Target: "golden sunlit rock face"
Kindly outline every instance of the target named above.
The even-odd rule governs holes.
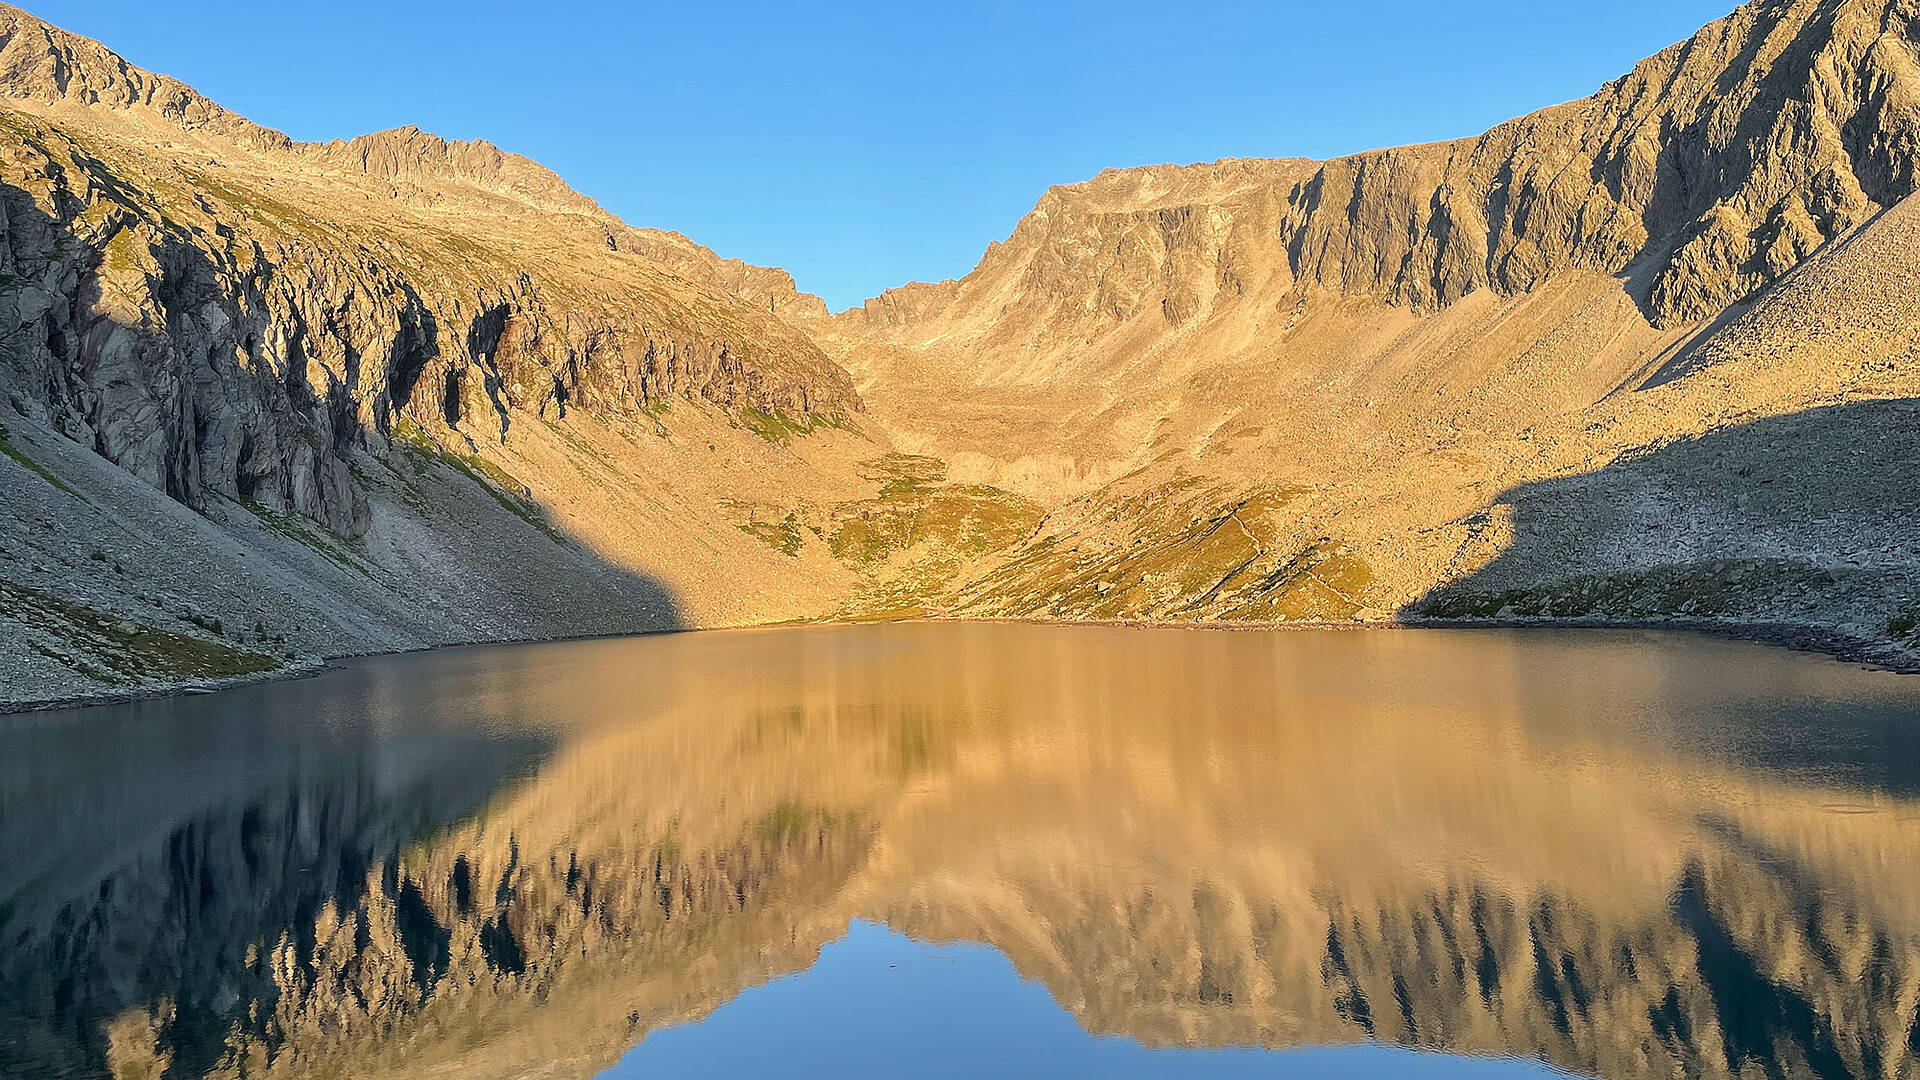
[[[1304,1046],[1372,1040],[1456,1053],[1536,1058],[1580,1075],[1909,1075],[1920,992],[1920,896],[1905,869],[1920,855],[1911,686],[1898,677],[1739,644],[1640,633],[1197,633],[1176,630],[921,625],[760,631],[449,653],[358,664],[313,680],[81,716],[4,732],[0,877],[0,1074],[591,1076],[660,1025],[698,1019],[745,987],[805,967],[856,918],[924,940],[981,942],[1002,951],[1088,1029],[1162,1046]]]

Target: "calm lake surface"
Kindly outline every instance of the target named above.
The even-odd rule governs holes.
[[[359,662],[318,677],[196,697],[0,719],[0,1077],[1337,1076],[1920,1076],[1920,681],[1778,650],[1685,635],[1586,631],[1235,632],[996,625],[902,625],[748,631],[440,652]]]

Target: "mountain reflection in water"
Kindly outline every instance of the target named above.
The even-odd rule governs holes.
[[[1371,1042],[1606,1076],[1915,1076],[1920,1048],[1920,682],[1755,646],[1685,636],[1610,632],[1217,632],[1076,627],[913,625],[769,630],[441,652],[358,663],[323,676],[195,698],[0,720],[0,1076],[589,1076],[694,1036],[690,1027],[748,988],[811,967],[825,946],[870,923],[920,942],[989,945],[1087,1031],[1149,1048],[1304,1048]],[[1325,1057],[1278,1053],[1265,1075],[1319,1073]],[[955,1000],[958,1022],[1007,1002]]]

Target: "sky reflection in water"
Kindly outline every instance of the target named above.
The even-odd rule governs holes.
[[[1453,1077],[1521,1078],[1565,1075],[1536,1062],[1479,1060],[1370,1045],[1295,1050],[1148,1048],[1125,1036],[1091,1036],[1035,982],[1021,978],[1005,955],[980,945],[926,945],[872,923],[855,920],[845,937],[822,948],[819,960],[805,972],[749,989],[702,1021],[656,1032],[603,1075],[603,1080],[636,1080],[643,1077],[913,1076],[922,1078],[1113,1077],[1203,1078],[1276,1077],[1437,1080]]]

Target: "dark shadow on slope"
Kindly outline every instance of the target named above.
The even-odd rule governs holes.
[[[1667,385],[1704,366],[1701,350],[1723,330],[1751,310],[1756,298],[1750,297],[1733,304],[1673,346],[1667,353],[1655,361],[1650,372],[1643,372],[1645,378],[1637,382],[1631,381],[1621,389],[1648,390]]]
[[[442,684],[396,677],[342,692],[343,673],[69,714],[0,719],[0,1077],[92,1076],[112,1073],[110,1041],[126,1039],[171,1061],[165,1076],[213,1072],[236,1032],[253,1045],[275,1045],[282,1006],[321,985],[405,1007],[402,984],[427,997],[446,975],[458,917],[445,903],[448,881],[418,879],[406,860],[410,847],[465,820],[551,756],[553,735],[524,727],[528,704],[496,697],[502,676],[478,664],[463,708]],[[684,619],[665,585],[605,559],[550,524],[528,497],[474,471],[448,472],[391,505],[409,533],[431,538],[430,566],[382,565],[359,537],[367,507],[360,471],[381,471],[349,400],[349,385],[413,396],[432,322],[406,322],[390,356],[348,354],[345,370],[321,387],[306,383],[308,343],[295,340],[277,363],[268,356],[259,275],[231,275],[173,226],[126,218],[100,237],[81,237],[14,186],[0,185],[12,275],[0,278],[0,299],[34,281],[74,281],[43,318],[0,332],[0,389],[27,415],[63,419],[64,435],[31,420],[34,444],[68,439],[126,472],[107,483],[68,454],[40,454],[54,510],[90,540],[99,566],[124,563],[129,573],[91,582],[86,596],[55,598],[80,610],[119,588],[124,607],[152,620],[134,596],[186,588],[209,617],[279,603],[290,618],[402,627],[427,640],[548,637],[681,628]],[[137,321],[105,307],[102,272],[144,274],[151,308]],[[133,413],[154,416],[156,452],[106,442],[109,421]],[[200,512],[213,530],[224,515],[250,550],[235,560],[227,543],[204,544],[171,501]],[[488,931],[489,958],[519,966],[510,928]],[[322,502],[297,513],[291,493],[309,484]],[[227,326],[206,337],[210,304],[226,314]],[[421,615],[459,611],[452,624]]]
[[[1478,570],[1442,584],[1398,613],[1409,619],[1640,621],[1674,616],[1808,629],[1808,642],[1845,645],[1838,635],[1822,638],[1819,626],[1864,626],[1889,643],[1912,638],[1920,606],[1914,535],[1920,520],[1920,401],[1900,399],[1828,406],[1742,424],[1620,460],[1593,473],[1516,486],[1494,501],[1511,512],[1509,538],[1501,552]],[[1702,736],[1699,747],[1740,759],[1906,794],[1920,792],[1920,734],[1905,715],[1848,717],[1849,729],[1817,742]]]
[[[472,635],[473,640],[557,638],[681,630],[689,625],[671,589],[653,577],[628,568],[598,553],[590,540],[556,522],[551,506],[498,464],[450,439],[451,447],[419,434],[409,440],[397,440],[384,466],[368,470],[385,490],[387,511],[406,516],[431,531],[436,551],[453,563],[440,578],[440,603],[480,625],[507,626],[507,631]]]

